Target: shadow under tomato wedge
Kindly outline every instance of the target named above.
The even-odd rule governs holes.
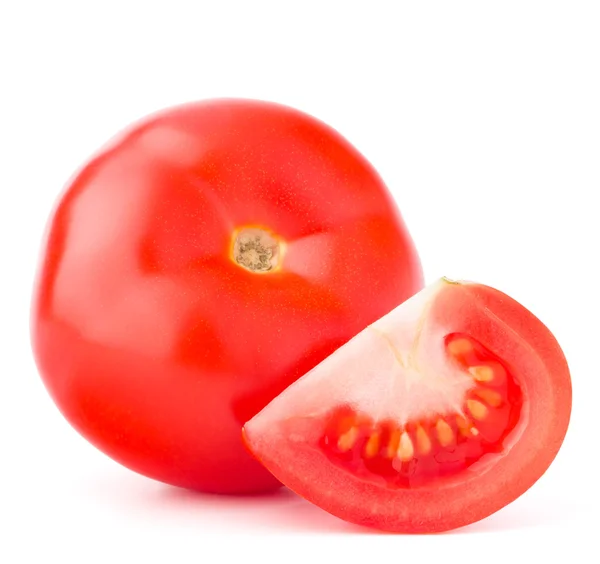
[[[243,434],[248,448],[283,484],[327,511],[350,522],[396,532],[440,532],[470,524],[497,511],[521,495],[542,476],[558,452],[567,430],[571,409],[571,379],[565,358],[553,335],[533,314],[507,295],[487,286],[443,279],[425,289],[362,331],[294,384],[245,425]]]
[[[82,435],[111,457],[135,471],[170,484],[212,492],[250,492],[276,488],[281,484],[248,454],[241,441],[241,426],[280,392],[372,322],[422,288],[422,274],[418,256],[396,206],[382,180],[365,158],[336,131],[310,116],[287,107],[259,101],[224,99],[189,104],[163,111],[132,126],[107,145],[73,177],[50,219],[34,294],[31,327],[34,353],[45,385],[63,414]]]

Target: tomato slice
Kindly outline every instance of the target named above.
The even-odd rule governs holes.
[[[532,313],[503,293],[481,284],[452,282],[442,278],[361,332],[286,390],[244,426],[244,440],[251,451],[282,483],[327,511],[350,522],[398,532],[438,532],[466,525],[488,516],[520,496],[540,478],[556,456],[567,430],[571,409],[571,380],[565,357],[552,334]]]

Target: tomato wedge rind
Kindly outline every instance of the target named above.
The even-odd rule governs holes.
[[[244,439],[249,449],[283,483],[303,497],[346,521],[390,531],[423,533],[450,530],[483,519],[519,497],[541,477],[556,456],[567,430],[571,409],[571,379],[565,357],[555,338],[540,320],[512,298],[488,286],[466,282],[456,283],[443,279],[425,289],[364,330],[287,389],[244,426]]]

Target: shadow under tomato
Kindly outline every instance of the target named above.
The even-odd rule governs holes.
[[[378,531],[344,522],[298,496],[285,487],[272,492],[255,494],[231,495],[208,494],[174,487],[165,486],[155,492],[154,503],[173,509],[203,513],[214,512],[223,520],[238,522],[240,526],[251,523],[253,528],[284,532],[313,533],[378,534]]]
[[[586,510],[584,507],[574,501],[557,499],[536,499],[535,503],[529,504],[516,502],[506,507],[487,518],[453,531],[449,531],[443,534],[469,534],[502,532],[506,531],[539,527],[564,523],[573,519],[574,515]]]
[[[254,528],[285,532],[336,534],[394,535],[395,534],[347,523],[331,515],[296,495],[286,487],[269,493],[237,495],[207,494],[184,489],[165,486],[156,492],[158,496],[154,501],[174,509],[218,513],[222,519],[236,521],[242,526],[250,522]],[[548,525],[564,521],[567,515],[573,515],[574,507],[566,508],[564,503],[553,501],[541,507],[527,507],[522,504],[507,507],[487,518],[467,526],[440,534],[444,536],[484,533],[499,533],[507,531]]]
[[[119,473],[120,479],[99,480],[85,488],[94,498],[115,505],[121,504],[129,508],[142,509],[145,514],[167,515],[176,520],[180,517],[184,523],[200,523],[209,521],[217,526],[231,527],[235,529],[277,533],[297,533],[395,536],[392,534],[348,523],[331,515],[298,496],[285,487],[268,493],[237,495],[224,495],[204,493],[165,485],[133,475],[125,478]],[[592,511],[575,500],[538,498],[529,503],[524,499],[510,505],[485,519],[459,529],[444,532],[439,536],[487,533],[495,533],[564,523],[578,513]]]

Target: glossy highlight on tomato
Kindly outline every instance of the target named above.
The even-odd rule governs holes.
[[[520,496],[540,478],[555,457],[567,431],[571,409],[571,381],[564,355],[550,331],[525,308],[503,293],[481,284],[451,282],[443,278],[375,322],[288,388],[244,427],[245,442],[258,459],[290,488],[331,513],[350,522],[396,532],[438,532],[463,526],[488,516]]]
[[[395,205],[382,180],[362,155],[332,128],[305,114],[284,106],[259,101],[222,99],[189,104],[160,112],[125,130],[98,153],[73,177],[50,218],[34,293],[31,327],[34,352],[44,383],[62,413],[78,431],[109,456],[139,473],[171,484],[212,492],[251,492],[279,487],[279,482],[246,452],[241,440],[241,426],[286,387],[383,314],[422,288],[422,272],[414,246]]]

